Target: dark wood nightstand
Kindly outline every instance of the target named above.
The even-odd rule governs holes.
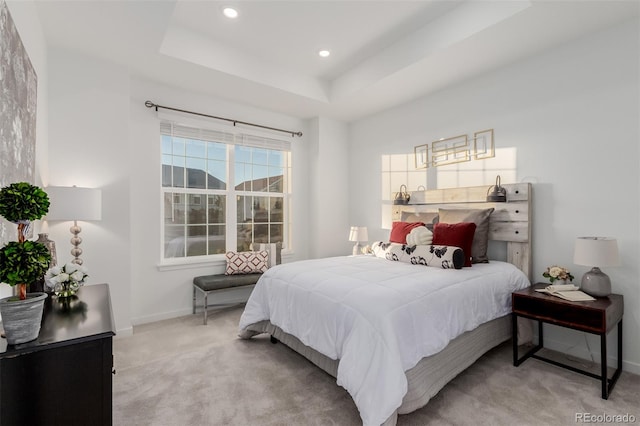
[[[512,315],[513,365],[517,367],[528,358],[532,357],[600,380],[602,388],[602,398],[607,399],[622,371],[622,320],[624,308],[623,296],[618,294],[612,294],[607,297],[587,302],[572,302],[557,297],[534,291],[537,288],[543,288],[549,284],[539,283],[531,287],[512,293]],[[600,337],[601,355],[601,374],[597,375],[536,354],[544,346],[543,335],[543,326],[544,322],[601,336]],[[517,328],[517,317],[524,317],[538,321],[538,344],[521,357],[518,357]],[[607,348],[606,341],[607,333],[613,329],[617,324],[617,368],[611,378],[607,378]]]

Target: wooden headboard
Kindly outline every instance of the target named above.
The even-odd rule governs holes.
[[[437,212],[439,208],[472,208],[483,209],[493,207],[494,211],[490,217],[489,240],[507,242],[507,261],[515,265],[520,269],[531,279],[532,261],[530,246],[531,238],[531,220],[530,216],[532,188],[530,183],[502,184],[507,193],[507,202],[487,202],[486,198],[490,185],[481,186],[431,190],[410,192],[410,200],[408,205],[392,205],[392,221],[401,221],[402,211],[415,213],[430,212]]]

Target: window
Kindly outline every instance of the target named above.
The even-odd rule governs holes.
[[[214,255],[231,251],[248,251],[252,242],[267,243],[282,242],[284,247],[288,246],[290,217],[288,208],[290,191],[291,159],[290,147],[288,142],[245,134],[238,134],[193,128],[162,121],[161,126],[163,221],[163,243],[162,255],[163,259]]]

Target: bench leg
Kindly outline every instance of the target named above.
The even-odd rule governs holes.
[[[207,325],[207,317],[208,299],[208,294],[209,293],[205,292],[204,301],[204,325]]]
[[[194,285],[193,290],[192,314],[195,314],[196,312],[196,289]]]

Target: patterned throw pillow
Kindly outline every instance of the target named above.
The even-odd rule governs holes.
[[[262,273],[266,271],[268,267],[268,251],[235,252],[231,251],[226,253],[226,258],[227,264],[225,274],[228,275]]]
[[[373,253],[378,257],[393,261],[397,261],[419,265],[431,266],[446,269],[462,269],[465,260],[463,250],[458,247],[430,245],[410,245],[395,243],[374,242],[372,246]]]

